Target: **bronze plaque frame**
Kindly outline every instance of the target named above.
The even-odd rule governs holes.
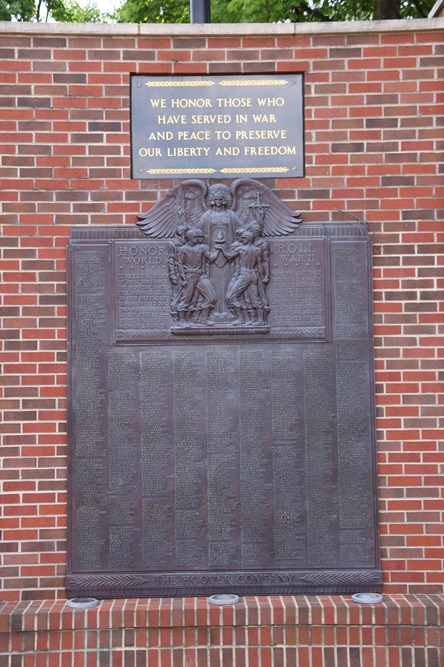
[[[145,238],[137,228],[73,228],[69,249],[69,536],[67,588],[69,597],[132,597],[208,595],[226,591],[241,594],[349,593],[380,590],[382,582],[378,547],[372,334],[371,247],[363,224],[304,224],[284,239],[270,239],[272,272],[268,294],[271,310],[267,327],[260,331],[190,329],[184,336],[171,331],[165,241]]]
[[[243,177],[262,178],[283,176],[304,177],[304,128],[303,73],[287,73],[279,75],[161,76],[131,75],[131,143],[132,179],[200,177],[207,178],[230,178]]]

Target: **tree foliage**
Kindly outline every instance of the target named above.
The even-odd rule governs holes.
[[[288,22],[338,21],[400,18],[426,18],[435,0],[211,0],[211,19],[213,23]],[[126,0],[117,12],[116,19],[121,22],[186,23],[190,21],[189,0]]]
[[[81,6],[74,0],[52,0],[51,5],[51,17],[58,22],[81,23],[101,23],[106,22],[110,17],[102,12],[100,10],[93,2],[89,2],[86,6]]]
[[[211,19],[213,23],[249,23],[339,21],[402,18],[425,18],[434,4],[434,0],[211,0]],[[95,23],[114,21],[134,23],[190,23],[190,0],[123,0],[123,5],[112,15],[101,12],[93,0],[84,7],[76,0],[0,0],[0,21],[44,21],[50,19],[60,22]]]
[[[0,20],[5,21],[46,21],[49,19],[58,22],[91,23],[104,23],[114,19],[112,15],[102,12],[92,0],[86,6],[82,6],[75,0],[0,0]]]
[[[130,23],[190,23],[190,5],[189,0],[126,0],[116,13],[117,22]],[[215,18],[211,20],[215,23]]]
[[[34,0],[0,0],[0,20],[5,21],[17,20],[20,21],[30,21],[35,18],[36,10],[36,4]]]

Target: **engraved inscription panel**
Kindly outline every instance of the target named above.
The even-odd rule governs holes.
[[[239,391],[240,395],[239,408],[239,441],[241,476],[240,492],[241,514],[241,547],[243,564],[249,567],[270,566],[272,558],[272,545],[269,540],[269,530],[272,520],[271,486],[271,462],[270,451],[266,436],[269,432],[270,418],[270,393],[268,367],[269,357],[266,350],[248,347],[239,350]]]
[[[72,346],[70,350],[71,363],[76,370],[76,390],[72,397],[71,428],[75,430],[76,436],[73,453],[76,463],[71,479],[71,492],[75,498],[75,519],[73,531],[73,555],[80,569],[100,568],[104,563],[108,536],[106,523],[107,487],[105,480],[107,472],[107,443],[103,428],[102,416],[105,410],[107,392],[101,376],[101,369],[104,362],[103,348],[108,338],[107,331],[108,320],[107,309],[106,273],[104,268],[108,255],[107,246],[92,246],[88,248],[76,248],[71,257],[71,298],[76,317],[71,320]]]
[[[334,394],[331,389],[334,379],[334,365],[329,348],[324,346],[304,350],[304,389],[306,480],[307,492],[307,550],[309,562],[316,566],[332,567],[336,560],[336,538],[338,534],[337,489],[337,478],[335,449],[336,437],[336,423]]]
[[[175,559],[177,567],[191,569],[205,567],[205,551],[202,544],[205,528],[203,499],[205,495],[206,480],[205,457],[205,431],[204,427],[205,415],[201,409],[205,398],[205,369],[201,361],[201,354],[199,350],[187,349],[182,351],[176,350],[173,355],[174,369],[174,437],[175,531]]]
[[[270,300],[273,306],[270,316],[270,326],[284,331],[297,329],[306,331],[307,335],[315,338],[326,335],[327,321],[326,292],[325,276],[327,267],[326,262],[326,248],[324,239],[285,238],[280,240],[274,239],[271,245],[271,263],[273,272],[270,287]]]
[[[339,511],[341,541],[340,546],[340,561],[352,566],[361,562],[366,562],[371,556],[372,545],[368,537],[366,529],[371,518],[370,477],[372,470],[366,445],[369,437],[369,424],[366,416],[371,408],[371,398],[366,389],[369,385],[367,350],[362,345],[347,340],[336,344],[336,372],[338,451]]]
[[[169,328],[169,314],[166,306],[170,299],[170,289],[167,271],[168,252],[169,252],[168,242],[133,241],[129,242],[116,242],[114,249],[115,313],[115,327],[117,331],[131,332],[142,330],[149,333]]]
[[[240,518],[238,494],[240,471],[238,446],[239,398],[237,383],[238,361],[231,348],[219,348],[209,349],[206,356],[207,384],[207,411],[208,415],[207,440],[207,452],[208,526],[208,564],[211,569],[239,567],[241,563],[241,555],[239,551],[237,538],[240,527]]]
[[[332,225],[331,230],[322,227],[271,240],[270,332],[179,336],[171,333],[171,286],[168,279],[168,241],[125,238],[125,232],[74,230],[69,253],[70,293],[70,373],[69,556],[67,586],[70,596],[108,597],[205,595],[231,591],[243,594],[346,593],[380,588],[376,518],[371,331],[368,241],[352,227]]]
[[[290,565],[296,567],[307,562],[305,531],[305,501],[306,497],[305,480],[305,453],[303,445],[304,409],[303,370],[300,357],[294,354],[294,349],[289,345],[273,351],[271,358],[272,381],[271,386],[272,459],[273,495],[275,508],[274,515],[274,544],[276,564],[281,566]]]
[[[141,500],[142,518],[141,522],[142,540],[142,564],[144,569],[165,570],[171,569],[174,564],[174,535],[172,523],[170,519],[173,514],[172,497],[174,460],[173,455],[173,428],[170,417],[172,398],[173,376],[173,366],[171,356],[163,349],[152,348],[140,354],[140,404],[141,426]]]
[[[132,351],[111,350],[108,355],[108,430],[109,464],[109,564],[112,569],[130,569],[136,566],[136,546],[139,541],[139,531],[136,521],[136,512],[138,501],[138,467],[137,462],[140,457],[136,427],[137,408],[134,399],[134,385],[138,384],[138,369],[135,365]]]
[[[332,286],[334,298],[333,311],[335,338],[344,338],[365,337],[369,327],[368,312],[368,283],[365,279],[369,272],[368,249],[366,244],[358,243],[351,244],[346,242],[339,244],[336,240],[332,245],[332,265],[333,282]]]

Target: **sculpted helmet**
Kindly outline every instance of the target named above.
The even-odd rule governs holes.
[[[187,226],[185,225],[178,225],[176,229],[176,235],[181,238],[184,239],[182,238],[186,237]]]
[[[192,227],[187,230],[185,234],[185,238],[188,240],[194,238],[200,237],[204,238],[204,234],[201,229],[195,228]]]
[[[262,235],[262,227],[258,222],[254,222],[248,226],[248,231],[252,233],[254,238],[255,236],[256,238]]]

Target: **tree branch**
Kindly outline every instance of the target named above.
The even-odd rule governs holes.
[[[331,22],[333,19],[322,12],[318,9],[310,7],[306,1],[300,3],[297,7],[293,7],[292,9],[295,13],[297,17],[293,22],[298,22],[300,16],[307,12],[308,16],[314,17],[320,21],[325,22]]]
[[[427,17],[427,13],[424,9],[422,4],[420,0],[412,0],[413,3],[417,10],[420,17],[421,18],[425,18]]]

